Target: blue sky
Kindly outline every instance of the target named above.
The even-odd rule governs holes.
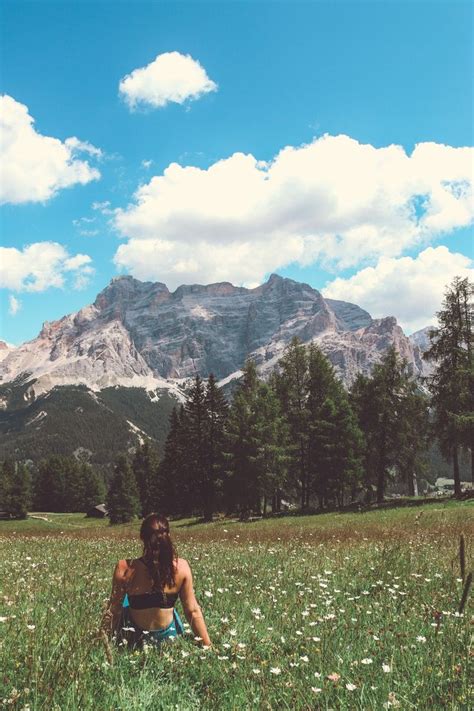
[[[466,274],[472,265],[472,209],[468,208],[473,166],[466,168],[470,153],[456,149],[473,146],[472,3],[459,1],[281,2],[28,2],[3,0],[1,7],[1,92],[15,100],[5,107],[9,129],[19,132],[27,114],[16,105],[26,106],[36,133],[62,141],[75,136],[82,144],[67,159],[86,162],[86,178],[39,194],[20,140],[9,150],[6,197],[0,211],[1,241],[5,249],[0,338],[16,344],[36,336],[42,324],[89,304],[114,275],[124,273],[169,284],[227,280],[252,286],[273,272],[308,282],[330,296],[360,303],[376,316],[395,314],[408,332],[432,321],[446,283],[456,273]],[[198,62],[216,89],[186,100],[155,107],[145,98],[134,110],[118,92],[121,79],[167,53],[178,53]],[[35,169],[45,163],[39,145]],[[165,173],[169,165],[176,163],[183,168]],[[247,160],[230,159],[236,154],[253,157]],[[141,201],[135,192],[144,185]],[[417,143],[426,147],[413,154]]]

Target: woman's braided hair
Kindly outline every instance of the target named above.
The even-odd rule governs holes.
[[[144,545],[144,552],[143,559],[153,580],[152,591],[155,592],[159,591],[163,592],[164,586],[173,587],[175,584],[175,573],[174,562],[178,557],[170,536],[169,529],[169,523],[166,517],[153,513],[149,513],[143,520],[140,531],[140,537]]]

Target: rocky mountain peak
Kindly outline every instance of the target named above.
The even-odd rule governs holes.
[[[406,337],[393,316],[375,320],[357,305],[324,298],[320,292],[307,284],[272,274],[264,284],[252,289],[233,286],[229,281],[205,285],[183,285],[171,293],[165,284],[141,281],[129,276],[116,277],[98,295],[94,303],[55,322],[45,323],[39,337],[7,353],[0,363],[0,379],[6,382],[27,371],[37,378],[47,378],[48,388],[57,383],[82,383],[97,388],[118,383],[145,384],[169,382],[191,377],[198,373],[206,378],[212,371],[218,379],[226,379],[239,372],[248,356],[254,357],[263,373],[274,367],[292,338],[296,336],[305,343],[316,342],[328,356],[345,382],[349,384],[359,371],[368,372],[392,343],[413,366],[413,372],[421,372],[424,367],[418,347]]]

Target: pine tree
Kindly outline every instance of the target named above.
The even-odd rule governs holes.
[[[308,349],[308,377],[307,381],[308,395],[306,404],[308,413],[308,480],[306,490],[306,508],[310,503],[310,497],[313,489],[317,494],[321,508],[325,505],[332,486],[331,482],[330,449],[332,441],[337,434],[333,432],[336,409],[334,398],[338,390],[334,369],[329,361],[315,344],[311,344]]]
[[[437,313],[438,327],[430,331],[431,346],[423,357],[436,363],[435,372],[427,380],[431,394],[435,415],[434,427],[443,455],[453,463],[453,472],[455,496],[460,496],[461,492],[459,465],[459,447],[464,446],[471,450],[471,471],[474,482],[474,380],[473,315],[473,301],[474,285],[466,278],[455,277],[445,293],[442,309]]]
[[[8,502],[8,511],[11,516],[16,519],[25,519],[30,508],[32,500],[31,481],[31,474],[27,467],[23,464],[16,465],[16,471],[10,483]]]
[[[308,355],[305,347],[297,338],[293,338],[279,363],[279,372],[275,379],[278,395],[289,426],[289,452],[290,460],[289,471],[293,481],[299,485],[302,511],[308,506],[310,491],[309,452],[309,421],[310,413],[308,407]]]
[[[285,418],[281,410],[280,402],[271,384],[259,383],[255,403],[255,432],[256,450],[255,465],[257,473],[259,488],[259,495],[263,497],[263,516],[267,512],[267,501],[271,502],[273,512],[279,511],[281,507],[281,493],[286,481],[288,462],[288,426]]]
[[[154,508],[168,516],[172,514],[183,515],[190,513],[192,500],[189,479],[187,470],[185,453],[187,448],[186,435],[186,418],[183,405],[178,410],[174,407],[170,415],[168,436],[165,443],[164,454],[157,471],[157,488],[155,493]]]
[[[81,510],[86,512],[91,508],[105,502],[107,492],[105,484],[102,476],[86,462],[83,462],[80,466],[80,473],[83,484],[84,498],[83,498]]]
[[[149,442],[146,441],[136,448],[134,457],[132,463],[132,467],[137,484],[140,500],[142,517],[153,511],[155,502],[158,496],[158,456],[156,452]]]
[[[319,411],[318,419],[314,424],[314,448],[318,454],[318,464],[316,470],[318,474],[316,487],[321,507],[329,501],[336,503],[341,507],[344,503],[346,489],[353,496],[362,476],[363,435],[360,429],[346,393],[341,383],[335,380],[333,384],[332,392],[328,393]]]
[[[120,455],[117,460],[115,467],[113,476],[108,491],[106,503],[111,524],[127,523],[139,514],[140,507],[139,496],[134,474],[125,455]]]
[[[64,458],[59,455],[52,455],[47,459],[40,462],[34,490],[34,506],[35,510],[43,511],[60,512],[65,511],[65,463]]]
[[[417,482],[424,474],[427,464],[430,425],[429,421],[428,398],[419,389],[414,381],[407,384],[404,396],[400,403],[400,414],[397,425],[399,440],[398,453],[396,459],[396,466],[402,480],[405,484],[409,496],[417,495]]]
[[[0,469],[0,510],[3,510],[9,513],[10,502],[9,500],[11,487],[15,476],[15,462],[11,459],[6,459]]]
[[[207,482],[206,429],[207,422],[206,401],[206,390],[203,380],[197,375],[190,390],[184,409],[185,416],[183,423],[186,428],[187,446],[184,452],[185,462],[185,469],[189,476],[189,481],[193,494],[194,501],[200,509],[204,516],[208,515],[207,507],[210,494]]]
[[[367,478],[365,483],[369,486],[376,485],[377,502],[381,503],[384,499],[386,484],[389,470],[397,466],[405,446],[403,421],[406,402],[413,388],[413,382],[408,371],[406,361],[400,358],[392,345],[385,353],[381,362],[375,365],[370,378],[360,376],[356,379],[352,392],[352,400],[359,419],[359,424],[365,436],[366,449],[365,458]]]
[[[225,473],[225,459],[224,455],[227,419],[229,410],[227,402],[215,379],[214,375],[210,374],[207,385],[204,403],[205,409],[204,441],[205,471],[205,477],[202,483],[201,495],[205,520],[211,520],[218,498],[221,494]]]
[[[252,510],[258,505],[259,491],[257,460],[258,454],[258,436],[256,424],[256,402],[258,387],[258,379],[254,360],[248,360],[243,369],[243,376],[235,393],[228,417],[226,454],[227,462],[227,479],[225,485],[225,496],[228,513],[237,509],[242,520],[247,518]]]

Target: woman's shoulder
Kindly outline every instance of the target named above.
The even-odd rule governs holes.
[[[185,576],[188,571],[190,571],[190,566],[187,560],[183,558],[177,558],[175,562],[176,570],[177,573],[181,575]]]
[[[133,574],[135,569],[135,564],[138,559],[120,559],[116,564],[114,573],[114,577],[119,580],[126,580],[130,578]]]

